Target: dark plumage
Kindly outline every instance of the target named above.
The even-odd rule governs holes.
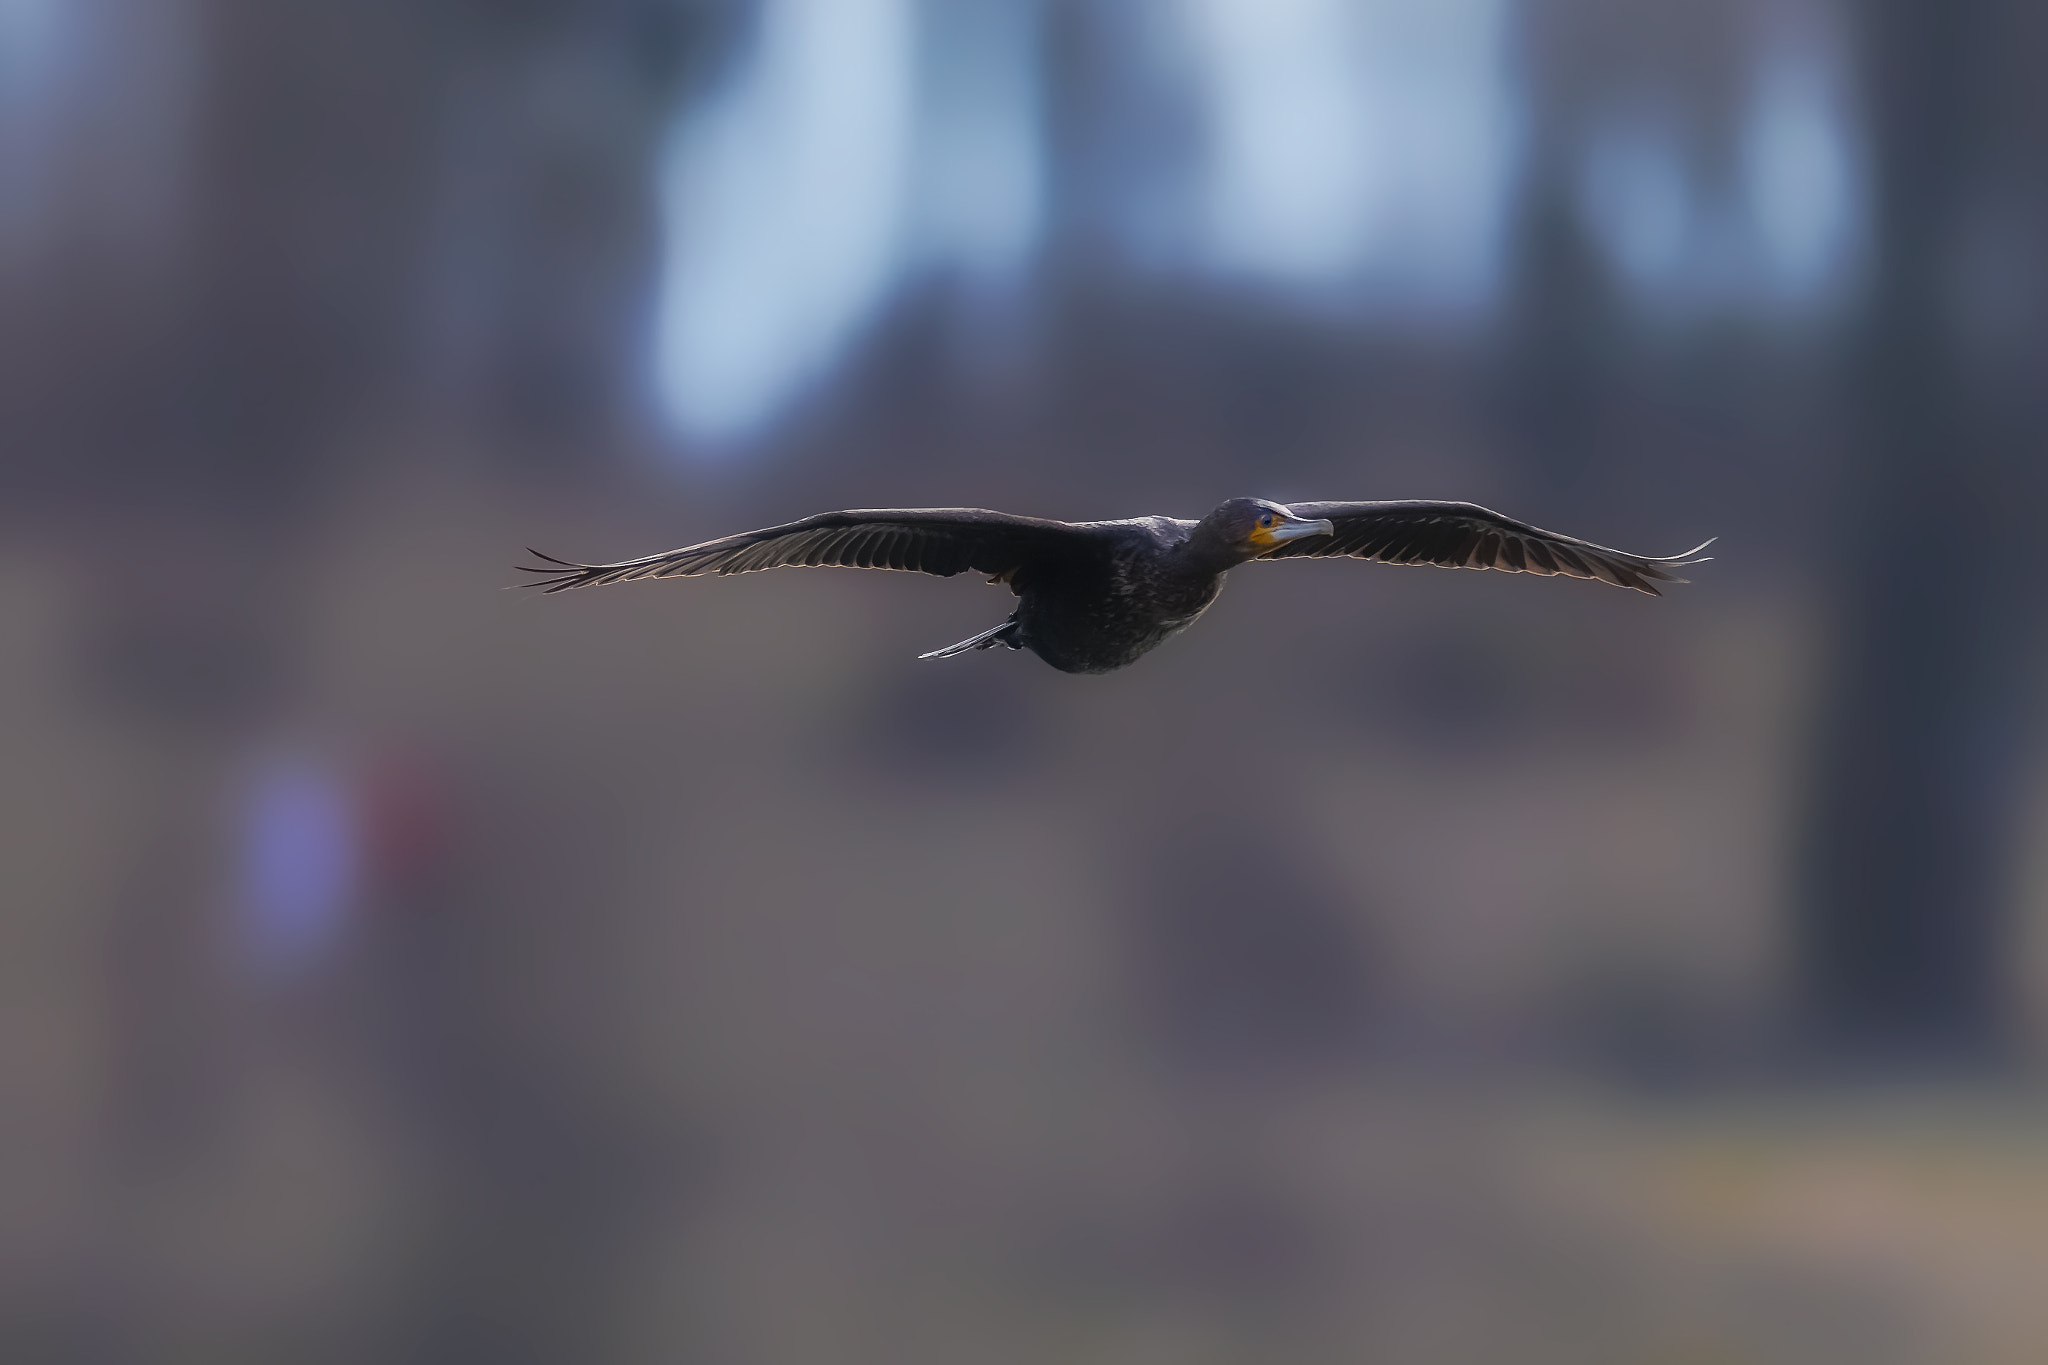
[[[1469,503],[1428,501],[1302,503],[1286,506],[1250,497],[1228,501],[1198,522],[1160,517],[1081,523],[1043,520],[978,509],[842,510],[617,564],[585,565],[538,554],[550,567],[523,566],[546,592],[646,579],[748,572],[782,566],[834,566],[898,569],[949,577],[971,569],[1008,585],[1020,601],[1003,624],[922,658],[941,658],[998,645],[1031,650],[1063,672],[1103,673],[1125,666],[1192,623],[1217,597],[1227,570],[1253,559],[1346,556],[1388,563],[1440,565],[1594,579],[1658,596],[1657,582],[1682,582],[1670,570],[1697,562],[1699,548],[1678,556],[1644,558],[1531,526]]]

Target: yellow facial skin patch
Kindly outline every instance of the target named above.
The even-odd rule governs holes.
[[[1333,529],[1330,522],[1322,520],[1310,521],[1273,515],[1262,517],[1247,537],[1248,543],[1262,550],[1269,550],[1283,543],[1309,535],[1330,533]]]

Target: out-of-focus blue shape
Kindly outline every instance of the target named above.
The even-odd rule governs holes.
[[[238,947],[243,958],[261,972],[287,971],[315,959],[335,938],[354,899],[360,878],[361,849],[354,804],[344,778],[332,765],[304,757],[272,757],[255,768],[241,794],[236,814],[238,854]]]
[[[1857,217],[1854,167],[1840,101],[1825,66],[1796,46],[1768,54],[1760,64],[1742,134],[1741,166],[1744,197],[1773,291],[1798,297],[1809,296],[1841,276]]]
[[[50,154],[47,144],[48,98],[55,82],[62,36],[59,0],[0,0],[0,264],[8,263],[35,234],[47,170]]]
[[[912,116],[913,17],[907,0],[766,0],[753,47],[712,105],[677,128],[660,186],[670,244],[659,308],[657,358],[658,388],[682,428],[711,446],[741,436],[770,417],[795,390],[818,373],[876,307],[895,277],[899,261]]]
[[[765,0],[754,41],[712,101],[681,119],[665,161],[662,188],[669,243],[656,349],[659,392],[679,425],[703,449],[729,448],[765,424],[839,356],[907,272],[934,265],[981,285],[1016,282],[1044,234],[1047,215],[1040,0]],[[1145,264],[1256,280],[1335,307],[1417,304],[1436,310],[1482,304],[1492,292],[1513,140],[1502,62],[1502,0],[1160,0],[1137,18],[1105,15],[1105,27],[1135,39],[1116,55],[1134,92],[1152,90],[1142,76],[1168,54],[1202,114],[1189,133],[1206,153],[1187,164],[1149,157],[1125,167],[1124,192],[1146,201],[1114,216],[1168,229],[1138,233],[1125,246]]]
[[[1644,302],[1690,314],[1813,306],[1846,277],[1859,217],[1855,159],[1837,83],[1821,56],[1831,44],[1781,41],[1765,46],[1740,124],[1737,182],[1718,193],[1705,193],[1694,176],[1674,117],[1665,109],[1635,107],[1616,111],[1587,141],[1579,188],[1581,209],[1595,239]]]
[[[988,283],[1007,282],[1025,265],[1040,237],[1044,212],[1044,177],[1039,48],[1034,0],[925,0],[920,59],[914,250],[931,263],[956,268],[971,280]]]
[[[16,98],[38,70],[50,59],[58,34],[60,0],[0,0],[0,100]]]
[[[45,252],[84,249],[159,269],[180,249],[179,224],[188,222],[194,184],[194,103],[203,75],[195,6],[154,0],[0,0],[0,269],[23,269],[33,278]]]
[[[1345,0],[1188,0],[1185,13],[1201,56],[1211,123],[1205,209],[1207,246],[1217,264],[1311,281],[1350,271],[1361,259],[1384,166],[1375,154],[1354,5]]]
[[[1498,0],[1179,0],[1210,116],[1203,245],[1213,266],[1301,286],[1363,281],[1378,302],[1452,307],[1484,302],[1494,281],[1513,127],[1503,70],[1503,22]]]
[[[1670,129],[1654,118],[1638,116],[1611,122],[1590,139],[1582,169],[1580,188],[1581,209],[1595,238],[1634,286],[1651,289],[1669,284],[1684,264],[1695,220],[1694,200],[1679,142]]]

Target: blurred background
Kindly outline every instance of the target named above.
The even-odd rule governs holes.
[[[9,1360],[846,1363],[2033,1361],[2048,1358],[2048,868],[2033,518],[2048,420],[2048,7],[1997,0],[0,0],[0,1350]],[[1237,494],[1287,499],[1454,497],[1643,554],[1719,537],[1716,561],[1661,601],[1581,583],[1309,562],[1246,569],[1198,629],[1116,676],[1075,679],[1005,652],[928,665],[913,656],[999,621],[1011,599],[970,579],[798,572],[540,598],[503,590],[521,548],[620,559],[839,506],[984,506],[1070,519],[1201,512]]]

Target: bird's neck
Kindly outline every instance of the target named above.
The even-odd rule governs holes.
[[[1177,570],[1190,576],[1219,576],[1248,559],[1241,547],[1225,542],[1205,525],[1197,525],[1193,532],[1171,551],[1171,560]]]

